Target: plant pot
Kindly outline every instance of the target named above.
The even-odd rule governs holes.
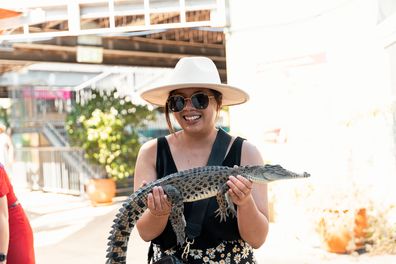
[[[363,248],[365,240],[367,234],[366,230],[368,226],[368,221],[365,208],[360,208],[352,215],[353,219],[350,219],[351,216],[349,210],[326,210],[326,217],[322,217],[319,223],[319,229],[327,251],[335,253],[345,254]]]
[[[349,244],[351,240],[351,236],[349,231],[345,230],[340,230],[337,232],[331,233],[327,235],[325,239],[325,243],[327,251],[334,253],[336,253],[343,254],[348,252]]]
[[[87,184],[86,188],[87,194],[93,206],[113,204],[112,203],[116,193],[116,184],[114,180],[109,178],[105,178],[103,179],[90,179]]]

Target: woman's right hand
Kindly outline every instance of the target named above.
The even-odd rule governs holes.
[[[150,214],[156,217],[168,217],[171,211],[171,204],[168,200],[166,195],[163,190],[161,186],[157,186],[153,188],[152,192],[148,194],[147,203]],[[144,186],[148,183],[144,181],[143,182],[142,186]]]

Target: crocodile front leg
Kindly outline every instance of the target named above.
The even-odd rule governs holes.
[[[225,221],[229,214],[233,216],[237,215],[236,214],[236,211],[233,203],[227,191],[229,190],[229,187],[226,183],[219,188],[219,192],[216,195],[216,199],[219,206],[219,207],[216,211],[216,217],[220,217],[220,222]]]
[[[184,244],[185,240],[185,233],[186,221],[183,213],[184,211],[183,197],[181,193],[178,189],[171,185],[166,185],[162,187],[164,191],[167,195],[172,205],[171,212],[169,218],[172,227],[176,235],[178,245],[179,244],[180,245]]]

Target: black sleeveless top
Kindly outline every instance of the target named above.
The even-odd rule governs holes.
[[[200,236],[196,237],[193,247],[202,249],[206,248],[215,247],[223,241],[229,241],[236,240],[241,238],[239,232],[236,217],[228,217],[226,221],[220,222],[215,212],[219,208],[215,197],[211,197],[209,201],[205,217],[203,221],[202,228]],[[161,137],[157,139],[157,149],[156,170],[158,179],[177,172],[177,169],[174,161],[167,141],[165,137]],[[237,137],[234,141],[229,151],[222,164],[224,166],[232,167],[235,165],[240,165],[243,138]],[[153,240],[152,242],[160,246],[162,250],[166,250],[176,245],[176,237],[169,221],[163,233]],[[186,219],[188,219],[193,203],[184,203],[184,215]]]

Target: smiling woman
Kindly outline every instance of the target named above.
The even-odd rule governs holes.
[[[164,108],[170,134],[147,142],[141,147],[137,159],[134,181],[135,190],[145,184],[179,171],[204,166],[208,163],[210,154],[219,130],[216,125],[221,107],[245,103],[250,97],[242,89],[221,83],[216,66],[208,57],[188,57],[180,59],[172,73],[163,85],[145,90],[141,93],[141,97],[150,103]],[[216,218],[216,212],[219,207],[215,197],[209,198],[203,210],[200,202],[185,203],[183,213],[187,221],[187,234],[190,239],[193,235],[194,240],[187,240],[181,245],[177,245],[177,239],[172,227],[171,205],[167,195],[161,187],[155,187],[145,202],[148,208],[137,222],[136,227],[143,240],[153,242],[148,256],[156,261],[166,256],[171,255],[191,264],[207,262],[243,263],[256,263],[253,251],[264,243],[268,232],[268,206],[266,185],[257,185],[236,175],[230,175],[227,182],[229,199],[236,205],[237,217],[229,217],[225,223]],[[263,165],[263,160],[260,153],[254,145],[239,137],[230,137],[230,141],[226,146],[227,152],[220,165],[232,167],[236,165]],[[171,114],[181,129],[176,132],[170,118]],[[199,218],[203,220],[197,223],[190,220]],[[200,231],[194,232],[196,225]]]

